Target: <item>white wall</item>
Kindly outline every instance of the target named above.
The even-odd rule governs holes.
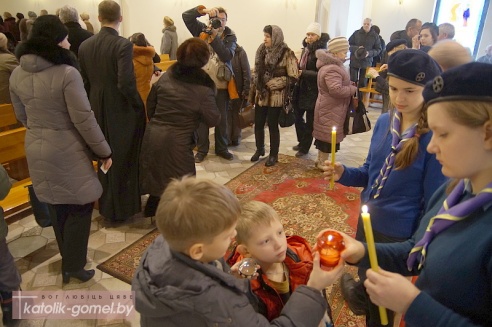
[[[424,22],[428,22],[432,21],[435,4],[436,0],[402,0],[402,5],[399,4],[400,0],[372,0],[372,11],[371,13],[372,23],[379,26],[381,31],[381,35],[386,42],[389,42],[391,34],[395,31],[405,29],[405,26],[410,19],[417,18]]]

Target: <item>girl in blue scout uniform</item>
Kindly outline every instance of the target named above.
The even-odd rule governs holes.
[[[334,168],[330,165],[325,165],[325,175],[329,177],[334,173],[336,179],[342,185],[364,187],[361,196],[361,202],[369,207],[373,220],[375,242],[401,242],[409,239],[416,230],[422,214],[432,195],[446,180],[441,171],[441,166],[433,154],[427,153],[426,149],[432,136],[427,125],[426,112],[422,95],[425,83],[439,75],[441,71],[437,63],[423,51],[407,49],[393,53],[388,62],[389,92],[390,98],[395,110],[380,116],[376,123],[365,163],[360,167],[347,167],[337,162]],[[350,275],[346,274],[342,278],[342,294],[355,314],[366,314],[367,326],[380,326],[378,307],[371,304],[361,282],[357,284]],[[364,241],[363,224],[359,221],[356,239]],[[365,281],[365,272],[369,265],[359,265],[359,275],[360,279]],[[392,316],[390,312],[389,317],[391,325]]]
[[[406,326],[432,327],[441,326],[492,326],[492,144],[492,64],[470,63],[449,70],[426,85],[423,95],[428,105],[428,122],[433,134],[427,150],[435,155],[441,164],[443,173],[454,180],[440,188],[433,196],[416,233],[406,243],[376,244],[378,260],[381,268],[379,274],[368,269],[365,285],[372,301],[376,304],[404,314]],[[344,235],[346,249],[341,255],[348,263],[367,264],[368,260],[364,244]],[[408,275],[420,274],[415,285],[399,274]]]

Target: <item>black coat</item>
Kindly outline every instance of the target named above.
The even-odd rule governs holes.
[[[304,49],[301,55],[301,59],[306,51],[309,51],[308,57],[305,70],[300,67],[302,70],[298,83],[299,88],[296,92],[296,104],[300,109],[308,111],[313,111],[315,106],[318,95],[317,76],[318,68],[317,70],[316,64],[317,60],[315,52],[319,49],[327,49],[327,43],[331,37],[326,33],[322,33],[318,40],[309,45],[303,40]]]
[[[103,27],[100,32],[83,42],[79,49],[79,57],[81,72],[92,109],[105,136],[113,151],[113,164],[107,174],[99,173],[99,178],[103,187],[104,191],[99,203],[101,214],[108,219],[117,220],[125,219],[141,211],[140,196],[138,176],[138,163],[145,122],[144,105],[137,91],[133,62],[133,44],[128,40],[119,36],[117,31],[108,27]]]
[[[70,45],[70,50],[75,53],[76,56],[78,56],[78,51],[81,43],[92,36],[94,34],[82,28],[78,22],[68,22],[64,24],[68,29],[68,40],[71,46]]]
[[[216,126],[220,121],[220,114],[215,101],[215,85],[211,78],[200,68],[186,69],[178,63],[167,70],[152,87],[147,102],[147,109],[150,120],[147,125],[142,145],[142,150],[140,160],[141,187],[143,194],[150,194],[154,196],[160,196],[171,180],[173,178],[196,174],[193,152],[194,142],[194,133],[201,121],[210,127]]]
[[[240,98],[247,99],[249,94],[251,79],[251,71],[247,55],[242,46],[237,46],[232,62],[233,71],[238,92]]]
[[[372,67],[373,57],[377,56],[382,50],[381,45],[380,39],[378,34],[372,30],[366,33],[363,28],[361,28],[353,33],[349,40],[350,50],[351,54],[350,59],[350,66],[356,68],[361,68]],[[356,59],[355,54],[356,50],[361,46],[363,46],[369,54],[367,57],[360,59]]]

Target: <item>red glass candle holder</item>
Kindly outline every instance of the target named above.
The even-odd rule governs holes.
[[[340,233],[333,231],[325,231],[317,240],[317,250],[320,254],[320,261],[322,267],[331,268],[336,267],[340,259],[340,254],[345,248],[345,246],[342,235]]]

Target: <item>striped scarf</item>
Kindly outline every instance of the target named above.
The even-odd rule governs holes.
[[[374,198],[379,197],[381,191],[394,165],[396,155],[401,149],[405,143],[407,141],[416,135],[417,123],[408,129],[408,133],[402,138],[400,133],[401,123],[402,116],[400,112],[396,111],[394,115],[391,131],[392,135],[391,152],[387,157],[378,177],[375,182],[371,189],[377,188]]]
[[[429,244],[437,234],[445,230],[454,224],[465,219],[479,208],[492,201],[492,183],[490,183],[481,191],[475,196],[460,203],[461,198],[465,189],[465,181],[462,179],[445,200],[437,215],[431,219],[424,235],[420,241],[414,246],[410,252],[407,262],[408,269],[411,270],[417,261],[419,261],[418,269],[420,270],[425,262],[425,258]]]

